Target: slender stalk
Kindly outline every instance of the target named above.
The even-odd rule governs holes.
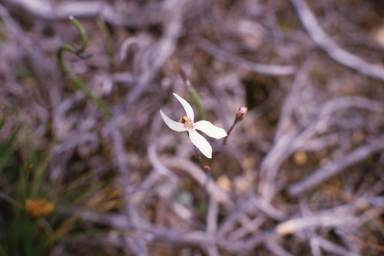
[[[232,125],[229,130],[228,129],[227,135],[223,140],[223,145],[225,145],[227,140],[233,129],[237,123],[238,121],[235,119],[234,123]]]
[[[116,71],[115,59],[114,58],[115,54],[114,49],[114,45],[112,40],[110,36],[108,36],[112,34],[111,31],[102,17],[98,17],[96,21],[97,21],[98,26],[102,32],[106,35],[105,44],[106,49],[109,62],[109,66],[112,73]]]
[[[181,69],[180,72],[180,74],[183,80],[187,86],[187,88],[198,110],[199,114],[200,120],[205,120],[206,118],[205,110],[204,109],[202,105],[200,97],[196,90],[193,87],[188,77],[185,72]]]
[[[194,88],[190,88],[192,89],[189,89],[190,94],[193,100],[194,101],[199,113],[199,116],[201,120],[205,120],[206,118],[205,110],[204,109],[202,105],[200,97],[196,90]]]
[[[90,100],[92,100],[108,117],[112,117],[113,116],[112,112],[108,106],[101,98],[97,97],[85,83],[77,76],[73,76],[72,79],[72,81],[78,89],[82,90]]]
[[[204,201],[207,201],[208,200],[208,196],[207,187],[211,177],[211,172],[209,171],[205,172],[207,173],[207,177],[206,181],[204,185]]]
[[[204,199],[206,202],[208,194],[206,189],[209,182],[210,178],[211,169],[209,165],[205,165],[203,164],[203,160],[201,154],[201,152],[196,148],[198,147],[194,146],[196,154],[197,154],[198,158],[198,159],[203,170],[206,172],[207,176],[206,183],[205,181],[204,188]]]
[[[197,156],[199,161],[202,168],[204,168],[203,165],[203,160],[201,154],[201,152],[196,148],[198,147],[194,146],[195,152]]]
[[[247,113],[248,110],[247,107],[241,106],[243,107],[240,107],[235,117],[235,118],[234,122],[230,128],[227,133],[227,136],[224,138],[222,146],[223,145],[225,145],[228,138],[236,124],[242,120],[244,120],[243,119]]]

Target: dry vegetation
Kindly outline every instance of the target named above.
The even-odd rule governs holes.
[[[12,220],[12,207],[25,204],[12,197],[16,185],[7,179],[10,171],[17,173],[16,162],[33,170],[46,169],[43,186],[46,199],[55,203],[55,212],[58,221],[52,229],[65,227],[46,251],[45,255],[178,255],[183,256],[216,255],[384,255],[384,153],[384,20],[383,0],[329,0],[325,1],[287,0],[166,0],[50,1],[0,0],[0,107],[5,119],[0,135],[3,146],[18,129],[6,162],[0,165],[0,209],[4,215],[0,223]],[[173,132],[164,124],[159,113],[160,108],[174,119],[183,116],[183,109],[171,93],[176,92],[192,104],[187,88],[179,75],[180,68],[184,70],[200,95],[209,121],[227,130],[231,126],[238,108],[243,105],[248,107],[248,115],[234,129],[225,147],[217,140],[210,140],[215,151],[213,161],[203,160],[212,167],[210,180],[205,190],[206,175],[186,134]],[[113,117],[109,117],[64,74],[57,64],[56,51],[64,43],[81,46],[79,31],[67,18],[74,15],[85,27],[90,40],[86,52],[93,55],[83,60],[67,51],[64,56],[72,72],[82,79],[112,110]],[[74,190],[82,198],[60,196]],[[40,220],[50,221],[49,209]],[[3,233],[0,238],[13,235]]]

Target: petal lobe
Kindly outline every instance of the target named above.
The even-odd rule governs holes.
[[[195,130],[190,130],[189,132],[189,136],[193,144],[208,158],[212,158],[212,148],[206,139]]]
[[[227,134],[225,130],[214,125],[211,122],[207,121],[197,121],[199,122],[195,123],[195,128],[205,133],[209,136],[213,138],[220,139],[227,136]]]
[[[180,132],[187,131],[187,129],[183,123],[180,123],[172,120],[164,114],[162,110],[160,110],[160,113],[166,125],[171,129],[175,131]]]
[[[185,111],[187,116],[191,121],[193,124],[194,120],[194,113],[192,108],[190,104],[185,100],[175,93],[173,93],[174,95],[179,101],[182,105]]]

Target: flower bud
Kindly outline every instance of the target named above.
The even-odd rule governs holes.
[[[236,115],[236,122],[243,120],[243,119],[247,113],[248,108],[243,106],[242,105],[239,109],[239,110]]]

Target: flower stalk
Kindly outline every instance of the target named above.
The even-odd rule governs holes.
[[[204,109],[202,105],[201,100],[199,95],[192,85],[188,77],[184,71],[184,70],[180,69],[180,74],[183,80],[187,86],[187,88],[191,96],[191,97],[195,104],[198,110],[200,119],[203,120],[207,119],[206,118],[205,110]]]
[[[225,145],[228,138],[236,124],[242,120],[244,120],[243,119],[247,113],[248,109],[247,107],[241,106],[238,111],[235,117],[235,118],[234,122],[230,128],[227,133],[227,137],[225,137],[223,141],[223,145]]]

